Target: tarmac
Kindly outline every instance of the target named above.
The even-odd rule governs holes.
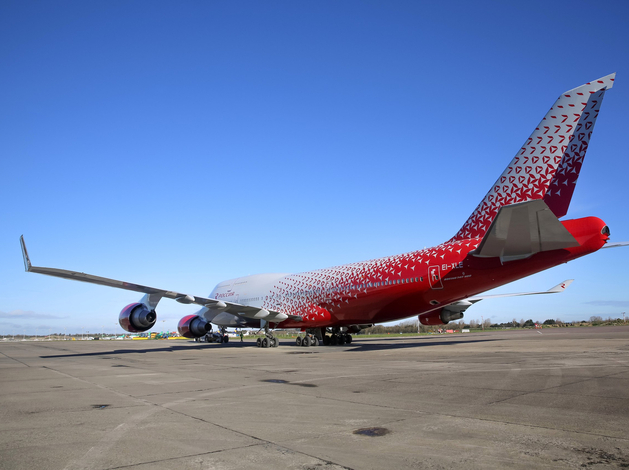
[[[357,336],[350,346],[298,347],[285,340],[279,348],[259,349],[253,343],[203,344],[185,341],[52,341],[0,343],[0,469],[358,469],[629,468],[629,327],[562,328],[412,337],[369,338]]]

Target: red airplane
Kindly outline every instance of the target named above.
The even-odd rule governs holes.
[[[225,327],[246,327],[265,328],[265,337],[258,340],[258,347],[276,347],[279,343],[273,332],[274,328],[300,328],[305,334],[296,341],[303,346],[351,343],[351,334],[376,323],[393,321],[417,315],[423,325],[441,325],[463,318],[464,311],[474,303],[485,298],[502,296],[476,296],[483,292],[611,246],[623,246],[629,243],[608,244],[610,232],[605,222],[595,217],[559,221],[567,212],[604,95],[613,85],[615,73],[564,93],[560,96],[456,235],[439,246],[393,256],[296,274],[260,274],[220,282],[206,298],[65,270],[32,266],[22,236],[21,241],[26,271],[135,291],[146,294],[139,302],[128,305],[120,312],[119,323],[128,332],[144,332],[156,325],[156,306],[164,296],[185,304],[198,304],[202,309],[181,319],[178,326],[180,334],[189,338],[200,338],[212,330],[212,323],[218,326],[226,342]],[[562,292],[571,281],[566,281],[548,291],[513,295],[520,295]]]

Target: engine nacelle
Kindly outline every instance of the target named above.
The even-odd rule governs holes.
[[[203,336],[212,330],[212,324],[198,315],[188,315],[181,319],[178,324],[178,331],[181,336],[188,338],[198,338]]]
[[[119,317],[119,323],[122,328],[128,332],[137,333],[147,331],[155,325],[157,317],[155,310],[150,310],[144,303],[132,303],[121,310]]]
[[[419,315],[418,318],[421,324],[426,326],[435,325],[443,325],[447,324],[451,321],[462,319],[464,315],[462,311],[453,311],[445,309],[438,311],[434,311],[424,314]]]
[[[363,329],[369,328],[373,326],[373,324],[357,324],[355,325],[351,325],[347,327],[347,332],[349,333],[356,334],[360,332]]]

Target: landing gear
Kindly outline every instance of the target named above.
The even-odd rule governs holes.
[[[307,329],[304,337],[298,336],[296,340],[296,346],[303,346],[307,347],[312,346],[317,346],[323,343],[323,337],[321,333],[321,329],[317,328],[318,329]]]
[[[265,338],[257,338],[256,343],[258,347],[267,348],[271,347],[275,348],[279,346],[279,341],[278,339],[269,328],[269,324],[267,322],[264,327],[265,331]]]
[[[321,334],[322,336],[320,341],[323,345],[327,346],[329,345],[334,346],[338,345],[351,344],[353,339],[351,335],[343,331],[341,327],[336,327],[328,330],[320,329],[323,330]],[[331,333],[331,335],[326,335],[327,331]]]
[[[228,343],[229,341],[229,337],[226,333],[226,327],[220,327],[220,331],[221,337],[217,342],[222,343]]]
[[[210,327],[210,329],[205,335],[194,339],[198,342],[217,343],[229,343],[229,337],[226,333],[226,327],[219,327],[219,331],[213,331]]]

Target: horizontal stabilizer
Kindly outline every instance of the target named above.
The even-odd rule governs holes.
[[[548,207],[543,200],[539,199],[501,207],[474,255],[478,257],[500,257],[502,261],[507,261],[526,258],[536,253],[579,246],[579,244]]]

